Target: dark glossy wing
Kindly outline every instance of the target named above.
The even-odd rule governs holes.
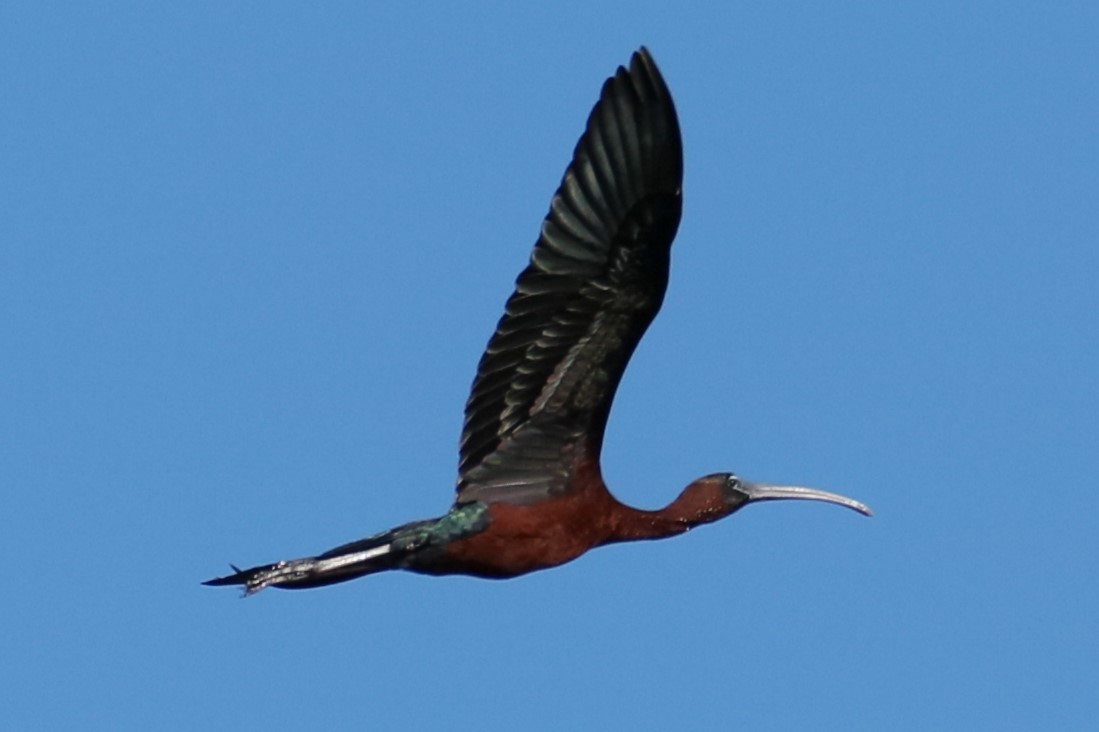
[[[628,70],[621,67],[606,81],[543,224],[528,267],[518,277],[515,290],[481,360],[466,409],[459,464],[458,502],[478,500],[527,503],[567,490],[570,473],[581,455],[598,455],[612,398],[631,354],[660,307],[667,284],[670,249],[681,215],[682,149],[676,113],[668,89],[646,48],[634,53]]]

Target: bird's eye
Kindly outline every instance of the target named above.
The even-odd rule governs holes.
[[[741,482],[739,477],[733,474],[728,474],[726,477],[726,484],[727,488],[732,489],[739,489]]]

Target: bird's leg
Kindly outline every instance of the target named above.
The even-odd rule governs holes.
[[[367,538],[339,546],[315,557],[296,559],[241,570],[233,565],[234,574],[203,582],[209,586],[243,585],[245,597],[268,587],[291,589],[305,589],[337,583],[385,570],[406,568],[409,558],[424,549],[443,546],[450,542],[483,530],[489,524],[489,512],[486,504],[475,502],[455,507],[443,517],[409,523]]]
[[[316,557],[302,558],[241,570],[234,566],[235,574],[208,581],[204,584],[217,586],[237,584],[244,585],[244,595],[248,596],[270,586],[286,589],[301,589],[321,586],[348,580],[367,574],[389,568],[388,564],[380,564],[375,560],[389,553],[391,545],[387,543],[331,556],[327,554]]]

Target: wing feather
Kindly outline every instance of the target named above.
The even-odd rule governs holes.
[[[529,502],[566,490],[571,471],[580,454],[598,454],[613,395],[630,356],[661,304],[667,282],[669,253],[681,213],[682,152],[678,123],[671,96],[650,54],[643,48],[633,55],[629,69],[621,67],[606,81],[544,221],[528,267],[519,275],[513,294],[481,360],[466,409],[459,464],[459,500]]]

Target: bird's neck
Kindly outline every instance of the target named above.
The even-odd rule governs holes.
[[[640,510],[619,503],[612,526],[611,538],[608,543],[662,538],[681,534],[698,525],[715,521],[732,512],[716,486],[697,482],[690,485],[669,505],[661,509],[653,511]]]

